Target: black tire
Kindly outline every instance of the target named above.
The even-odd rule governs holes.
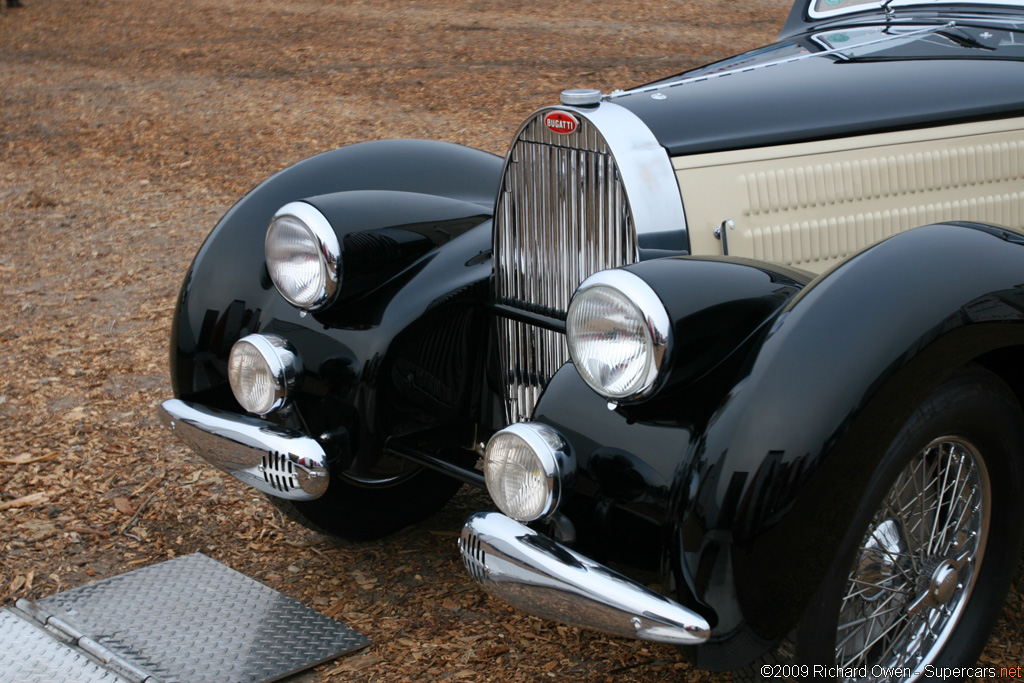
[[[823,584],[791,637],[763,660],[740,671],[736,679],[759,680],[760,666],[771,661],[825,667],[815,678],[906,681],[927,680],[940,668],[974,667],[1004,603],[1018,561],[1024,522],[1024,417],[1015,396],[994,374],[972,365],[954,374],[930,395],[900,429],[876,471]]]
[[[309,501],[292,501],[270,496],[269,500],[287,518],[315,531],[343,540],[360,541],[373,540],[389,535],[429,517],[439,511],[455,494],[461,485],[459,481],[430,469],[421,469],[393,483],[357,483],[338,477],[333,479],[326,493],[319,498]]]

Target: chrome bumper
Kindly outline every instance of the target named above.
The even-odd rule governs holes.
[[[465,565],[473,578],[488,592],[522,610],[545,619],[600,631],[614,635],[682,645],[696,645],[708,640],[710,627],[704,618],[679,604],[577,553],[499,513],[483,512],[472,515],[466,522],[458,543]]]
[[[289,500],[310,500],[320,496],[327,490],[329,475],[325,453],[317,441],[302,433],[259,419],[174,399],[164,402],[158,410],[161,420],[172,429],[179,438],[205,460],[243,482],[265,493]]]

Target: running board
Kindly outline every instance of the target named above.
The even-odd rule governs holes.
[[[0,612],[0,679],[28,683],[49,683],[60,680],[106,683],[161,683],[205,681],[261,683],[276,680],[367,646],[368,638],[203,555],[195,553],[86,585],[34,602],[22,600]]]

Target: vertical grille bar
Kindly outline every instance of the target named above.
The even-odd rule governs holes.
[[[613,158],[601,133],[584,118],[575,134],[558,135],[545,128],[542,111],[524,126],[508,155],[494,230],[495,296],[498,302],[563,320],[572,294],[584,279],[595,272],[637,261],[637,239],[631,211]],[[564,335],[510,319],[501,319],[498,326],[501,360],[505,377],[506,417],[510,423],[529,418],[550,378],[569,359]]]

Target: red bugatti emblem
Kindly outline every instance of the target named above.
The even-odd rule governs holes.
[[[544,120],[545,126],[551,131],[557,134],[566,135],[573,133],[579,128],[579,121],[571,114],[561,111],[552,111],[545,115]]]

